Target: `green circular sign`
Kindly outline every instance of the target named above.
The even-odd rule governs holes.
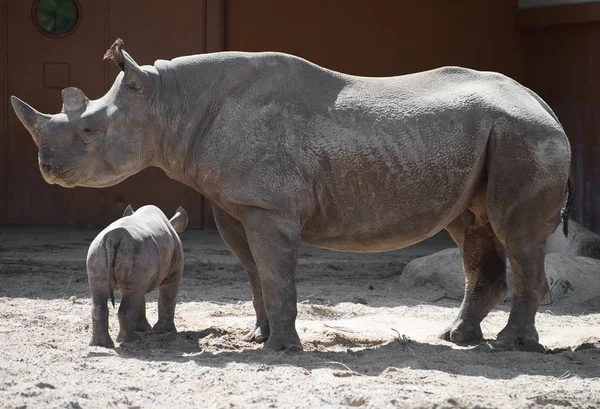
[[[79,13],[77,5],[74,0],[41,0],[36,4],[35,14],[36,22],[41,29],[47,33],[53,35],[63,35],[68,33],[74,29],[79,19]]]

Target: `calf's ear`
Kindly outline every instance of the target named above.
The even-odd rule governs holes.
[[[124,217],[129,216],[133,214],[134,212],[132,207],[130,203],[124,211],[123,216]]]
[[[182,233],[185,229],[188,223],[188,217],[186,211],[180,206],[177,210],[175,214],[170,220],[170,222],[173,227],[177,233]]]

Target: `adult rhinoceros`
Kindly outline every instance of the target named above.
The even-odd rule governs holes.
[[[257,320],[245,339],[263,343],[270,349],[302,348],[295,326],[297,312],[295,274],[300,244],[353,252],[382,252],[412,245],[446,228],[462,250],[466,280],[465,296],[457,317],[442,336],[455,343],[470,343],[482,340],[480,322],[507,294],[505,259],[510,259],[513,273],[512,305],[508,322],[497,340],[526,349],[540,349],[534,318],[540,303],[549,291],[544,272],[544,247],[565,202],[570,171],[570,145],[554,113],[536,94],[502,74],[452,67],[388,78],[357,77],[328,70],[294,56],[278,53],[223,52],[156,61],[153,66],[139,66],[122,48],[119,39],[106,54],[122,68],[111,89],[99,100],[88,100],[78,88],[63,89],[63,112],[53,115],[41,114],[13,95],[13,108],[39,148],[39,166],[45,181],[67,187],[110,187],[149,166],[160,167],[170,177],[190,186],[211,200],[221,237],[249,274]]]

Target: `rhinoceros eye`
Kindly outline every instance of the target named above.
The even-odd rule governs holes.
[[[92,143],[100,138],[102,134],[99,130],[91,128],[86,127],[82,129],[81,129],[79,133],[78,133],[81,140],[87,145]]]

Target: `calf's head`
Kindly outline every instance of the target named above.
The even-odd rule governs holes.
[[[41,113],[15,96],[11,97],[12,105],[17,116],[31,135],[38,148],[38,160],[41,173],[48,183],[55,183],[65,187],[105,187],[115,185],[151,164],[155,147],[155,137],[159,134],[154,103],[158,89],[158,72],[151,66],[140,67],[126,52],[121,50],[122,43],[118,39],[105,56],[116,62],[122,70],[109,91],[98,100],[89,100],[81,90],[73,87],[62,90],[63,107],[60,113],[52,115]]]

